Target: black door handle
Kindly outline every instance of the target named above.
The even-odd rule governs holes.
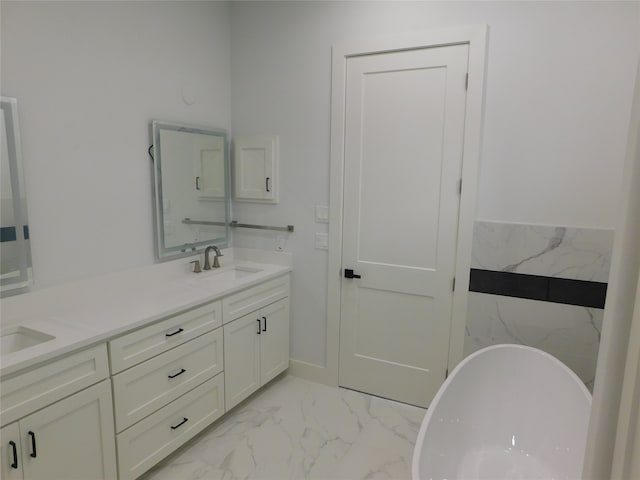
[[[29,431],[28,434],[31,438],[32,447],[32,451],[30,455],[31,457],[35,458],[37,457],[36,448],[36,441],[35,434],[33,431]]]
[[[361,278],[361,275],[355,274],[353,270],[351,269],[345,269],[344,272],[344,277],[349,279],[356,278],[358,279]]]
[[[260,335],[261,333],[261,320],[259,319],[255,320],[258,322],[258,327],[257,334]]]
[[[267,328],[267,319],[264,315],[262,318],[264,321],[264,325],[262,331],[262,332],[266,332]]]
[[[11,468],[17,469],[18,467],[17,449],[17,445],[14,441],[10,441],[9,443],[12,448],[13,459],[13,463],[9,465],[12,467]]]

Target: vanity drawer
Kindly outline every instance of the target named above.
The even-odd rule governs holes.
[[[278,300],[289,296],[290,286],[290,275],[287,274],[231,295],[222,299],[223,315],[223,323],[227,323],[243,316]]]
[[[164,352],[183,343],[218,327],[222,324],[221,317],[222,306],[220,300],[193,309],[140,329],[110,341],[109,345],[111,368],[112,375],[122,371],[154,356]]]
[[[0,424],[4,425],[46,406],[89,386],[99,382],[109,376],[106,343],[52,361],[42,366],[3,380],[1,384],[0,407]]]
[[[135,479],[221,416],[224,412],[224,373],[220,373],[215,377],[207,381],[145,419],[116,436],[118,455],[119,480]]]
[[[223,335],[221,328],[204,335],[112,377],[113,385],[116,431],[119,432],[152,413],[199,384],[221,372],[223,368]]]

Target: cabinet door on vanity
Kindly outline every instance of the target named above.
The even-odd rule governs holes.
[[[116,479],[115,437],[110,382],[106,380],[98,384],[86,389],[24,418],[19,421],[20,432],[22,440],[23,468],[25,480],[76,479],[80,480],[103,479]]]
[[[23,480],[22,459],[21,453],[20,432],[18,422],[15,422],[0,429],[0,439],[2,443],[2,447],[0,453],[0,479],[5,480]]]
[[[224,325],[224,358],[225,380],[225,411],[229,410],[260,387],[260,348],[261,324],[260,319],[255,313],[251,313]]]
[[[260,310],[261,319],[263,323],[262,332],[260,339],[260,378],[262,386],[274,378],[289,367],[289,298],[285,298],[274,303]]]

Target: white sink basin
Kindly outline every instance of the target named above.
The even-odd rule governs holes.
[[[4,329],[0,332],[0,336],[1,340],[0,345],[0,354],[3,356],[40,344],[47,341],[55,339],[55,337],[36,330],[21,326],[17,326]]]
[[[262,271],[261,269],[256,269],[245,267],[234,267],[228,270],[219,272],[219,275],[222,275],[230,279],[240,279],[258,273]]]
[[[215,284],[232,282],[236,280],[242,279],[260,272],[262,271],[262,269],[235,266],[231,267],[223,267],[219,269],[214,269],[210,271],[204,271],[194,276],[191,281],[197,285],[216,283]]]

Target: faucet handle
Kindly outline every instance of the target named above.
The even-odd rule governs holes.
[[[189,262],[195,265],[194,266],[193,272],[196,273],[201,273],[202,269],[201,271],[200,261],[199,260],[196,260]]]

